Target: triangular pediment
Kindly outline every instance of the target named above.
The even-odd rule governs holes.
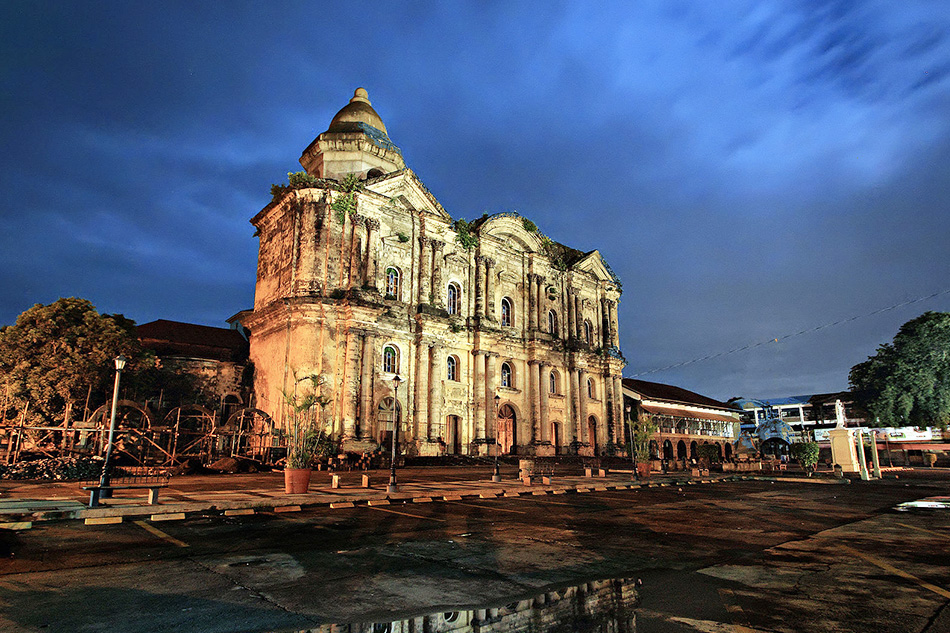
[[[594,250],[587,254],[574,265],[574,269],[589,273],[600,281],[612,282],[620,285],[620,281],[598,251]]]
[[[406,168],[374,179],[366,184],[367,189],[390,198],[398,198],[406,204],[415,209],[422,210],[437,216],[448,222],[452,222],[452,218],[428,189],[415,174],[411,169]]]

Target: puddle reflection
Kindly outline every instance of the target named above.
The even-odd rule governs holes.
[[[325,625],[296,633],[483,633],[494,632],[517,633],[521,632],[542,633],[635,633],[638,593],[635,579],[619,578],[591,582],[559,589],[554,589],[500,606],[489,606],[437,612],[390,622],[377,622]]]

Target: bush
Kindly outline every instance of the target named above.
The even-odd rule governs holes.
[[[811,470],[818,463],[819,449],[819,445],[814,442],[799,442],[791,445],[790,450],[791,456],[798,461],[804,470]]]

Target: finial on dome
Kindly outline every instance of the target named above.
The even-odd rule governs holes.
[[[358,102],[362,102],[371,105],[371,103],[368,98],[368,92],[364,88],[360,87],[355,90],[354,95],[351,99],[350,103]]]

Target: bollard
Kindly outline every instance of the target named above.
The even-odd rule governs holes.
[[[371,488],[370,481],[370,476],[366,474],[362,475],[362,487],[365,488]]]
[[[335,489],[340,488],[340,476],[335,474],[333,476],[332,474],[331,484],[331,488]]]
[[[607,474],[607,470],[602,468],[598,470],[598,477],[602,478],[606,478]]]
[[[549,476],[544,476],[543,475],[542,480],[543,485],[551,485],[551,477]]]
[[[586,467],[585,470],[585,477],[590,478],[593,476],[592,473],[592,468],[588,467]]]

